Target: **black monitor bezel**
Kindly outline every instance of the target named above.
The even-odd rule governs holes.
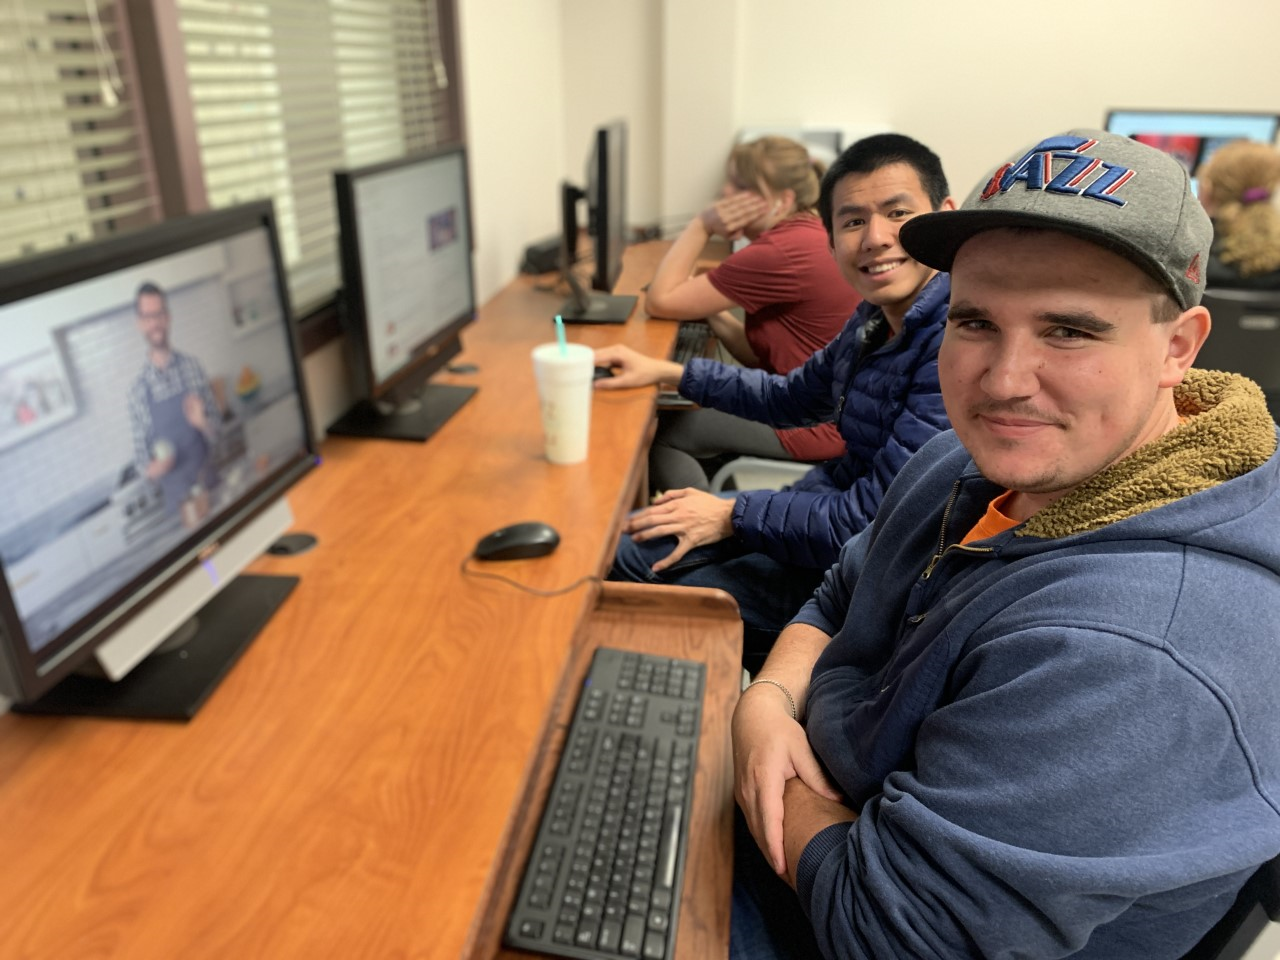
[[[6,656],[21,702],[39,697],[88,660],[96,650],[150,602],[275,501],[318,463],[318,453],[310,412],[298,335],[291,311],[274,210],[270,199],[169,220],[134,232],[61,249],[0,265],[0,306],[240,234],[258,227],[266,226],[278,293],[286,324],[287,340],[298,392],[305,433],[303,450],[258,482],[214,522],[187,537],[106,598],[37,654],[31,651],[6,578],[0,575],[0,654]]]
[[[592,288],[611,293],[621,274],[623,253],[626,247],[628,128],[625,120],[618,119],[596,126],[592,153],[588,163],[588,183],[585,191],[589,206],[589,222],[593,238],[594,264]],[[616,143],[619,162],[610,162],[610,147]],[[620,240],[615,250],[613,230],[617,226]]]
[[[368,322],[355,195],[356,186],[360,180],[391,171],[456,155],[461,158],[468,250],[475,251],[468,157],[465,144],[452,143],[371,165],[335,171],[333,177],[339,228],[339,258],[343,285],[338,298],[342,326],[348,346],[357,401],[375,402],[404,392],[424,383],[460,351],[460,332],[477,318],[476,290],[474,265],[468,256],[468,309],[462,315],[452,318],[426,340],[414,346],[410,360],[384,380],[379,381],[373,368]]]

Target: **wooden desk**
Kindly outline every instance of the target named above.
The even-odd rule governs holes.
[[[527,783],[546,768],[551,709],[566,690],[566,667],[584,645],[603,639],[710,657],[708,715],[696,789],[706,822],[726,823],[726,711],[736,693],[737,624],[714,599],[699,618],[630,612],[626,595],[592,585],[550,599],[464,575],[459,566],[481,534],[510,522],[538,518],[560,529],[563,544],[550,557],[502,564],[500,572],[535,588],[554,588],[607,568],[620,522],[640,487],[654,404],[651,389],[597,397],[593,404],[591,454],[583,465],[551,466],[544,459],[530,355],[533,345],[554,338],[551,318],[560,300],[522,277],[497,296],[464,334],[464,360],[478,364],[480,373],[443,379],[480,386],[480,392],[427,444],[344,439],[325,441],[322,464],[289,494],[298,526],[319,536],[319,547],[305,555],[261,558],[255,571],[299,574],[302,583],[189,725],[0,716],[0,897],[7,921],[0,927],[0,957],[47,958],[449,958],[492,955],[495,916],[534,802]],[[633,320],[624,327],[573,327],[569,339],[596,345],[619,340],[655,354],[669,349],[676,324]],[[726,928],[727,894],[722,871],[706,917],[692,912],[681,923],[681,956],[701,957]],[[629,250],[621,290],[636,290],[649,276],[662,246]],[[701,865],[712,854],[727,864],[727,848],[711,845],[695,855],[694,884],[714,874]],[[657,638],[636,627],[665,617]]]

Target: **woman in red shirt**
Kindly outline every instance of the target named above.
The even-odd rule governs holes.
[[[719,341],[738,363],[782,375],[799,366],[840,331],[860,299],[840,274],[816,209],[822,168],[801,144],[784,137],[768,136],[733,147],[727,163],[727,181],[720,198],[690,220],[658,267],[647,291],[646,306],[651,316],[685,320],[706,320]],[[731,454],[814,462],[842,455],[845,445],[833,423],[784,431],[713,410],[662,411],[650,458],[651,487],[656,491],[686,487],[709,488],[704,462]],[[732,241],[746,236],[751,242],[706,273],[694,274],[695,264],[709,239],[718,235]],[[741,306],[745,320],[728,311]]]

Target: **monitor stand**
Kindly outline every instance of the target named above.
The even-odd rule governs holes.
[[[415,441],[425,441],[442,427],[474,394],[478,388],[427,383],[413,402],[384,406],[369,401],[360,401],[328,428],[328,434],[358,437]]]
[[[11,706],[15,713],[185,721],[191,719],[298,583],[299,577],[240,574],[234,578],[177,631],[117,682],[103,676],[71,674],[36,701]]]
[[[558,314],[564,323],[626,323],[638,299],[635,295],[615,295],[590,291],[585,288],[569,266],[562,268],[562,277],[569,286],[570,294],[561,307]]]
[[[615,295],[600,293],[591,293],[586,296],[584,304],[571,295],[560,308],[560,316],[565,323],[625,323],[630,316],[638,299],[633,295]]]

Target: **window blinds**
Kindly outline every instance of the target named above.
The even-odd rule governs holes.
[[[108,0],[0,0],[0,260],[102,236],[158,217],[155,189],[130,94],[120,75],[118,5]]]
[[[294,310],[302,314],[330,297],[340,282],[332,176],[335,169],[364,166],[428,148],[449,138],[453,123],[435,0],[178,0],[178,10],[208,201],[215,209],[266,196],[274,199]]]

